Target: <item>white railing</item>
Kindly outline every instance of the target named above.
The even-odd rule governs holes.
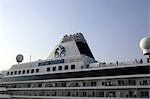
[[[102,67],[115,66],[119,66],[132,65],[138,65],[142,64],[140,65],[145,64],[150,64],[150,59],[137,59],[129,61],[120,62],[122,61],[110,62],[101,62],[93,63],[88,67],[86,68],[91,68]]]
[[[0,94],[0,99],[10,99],[10,96],[7,94]]]
[[[122,98],[118,97],[73,97],[59,96],[25,96],[21,95],[23,96],[19,95],[13,95],[10,97],[17,98],[25,98],[29,99],[27,98],[31,99],[29,98],[40,99],[150,99],[148,98],[130,98],[126,97]]]
[[[150,89],[150,86],[148,85],[134,85],[136,86],[132,85],[128,85],[126,86],[101,86],[87,87],[89,86],[85,87],[39,87],[25,88],[8,88],[9,91],[20,90],[27,90],[25,91],[30,90],[65,90],[63,89],[70,90],[75,90],[79,89],[77,90],[82,89],[103,89],[101,90],[106,89]]]
[[[0,87],[0,91],[6,91],[8,90],[4,87]]]

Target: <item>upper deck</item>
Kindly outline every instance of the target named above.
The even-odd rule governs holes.
[[[76,34],[65,36],[64,37],[61,41],[51,52],[46,60],[40,60],[32,62],[25,63],[21,63],[14,65],[7,71],[3,72],[3,79],[7,79],[8,82],[9,80],[9,78],[16,78],[17,81],[19,78],[19,77],[23,79],[24,78],[28,78],[24,80],[27,80],[33,78],[34,75],[34,78],[47,79],[48,79],[46,76],[51,75],[51,77],[50,79],[57,79],[56,75],[59,74],[63,75],[58,78],[64,78],[71,77],[67,75],[71,75],[70,74],[78,75],[78,77],[83,77],[88,76],[86,77],[95,76],[103,76],[115,74],[116,75],[120,75],[127,74],[129,69],[133,68],[133,71],[128,74],[130,74],[137,74],[149,73],[149,71],[148,71],[150,66],[149,59],[136,59],[131,61],[125,62],[115,61],[117,62],[97,62],[93,56],[93,55],[86,41],[81,33],[76,33]],[[96,73],[96,72],[100,75],[95,75],[94,72]],[[70,76],[72,77],[74,77],[74,76]]]

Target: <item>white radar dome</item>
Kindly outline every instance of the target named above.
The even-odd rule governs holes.
[[[139,44],[141,49],[143,50],[143,54],[145,55],[149,55],[150,53],[150,37],[143,37],[145,38],[141,39],[140,44]]]
[[[16,57],[16,60],[18,63],[23,61],[24,58],[22,54],[18,54]]]

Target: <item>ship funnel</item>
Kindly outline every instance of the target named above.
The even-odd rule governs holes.
[[[94,60],[95,62],[95,59],[89,47],[87,42],[84,37],[82,33],[76,33],[74,34],[66,35],[62,38],[61,42],[57,45],[56,46],[50,53],[48,57],[48,59],[61,58],[65,57],[69,57],[84,56],[88,58],[88,59],[93,61]]]

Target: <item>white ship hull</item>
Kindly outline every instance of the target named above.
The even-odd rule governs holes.
[[[1,97],[5,97],[13,99],[148,99],[150,96],[150,62],[144,59],[139,61],[121,62],[113,63],[97,62],[91,52],[86,41],[81,33],[80,33],[69,36],[65,36],[60,43],[60,44],[55,47],[53,51],[49,54],[48,59],[27,63],[22,63],[13,65],[11,69],[3,72],[3,75],[0,81],[0,86],[4,86],[6,88],[1,88],[0,93]],[[23,58],[23,56],[19,55]]]

